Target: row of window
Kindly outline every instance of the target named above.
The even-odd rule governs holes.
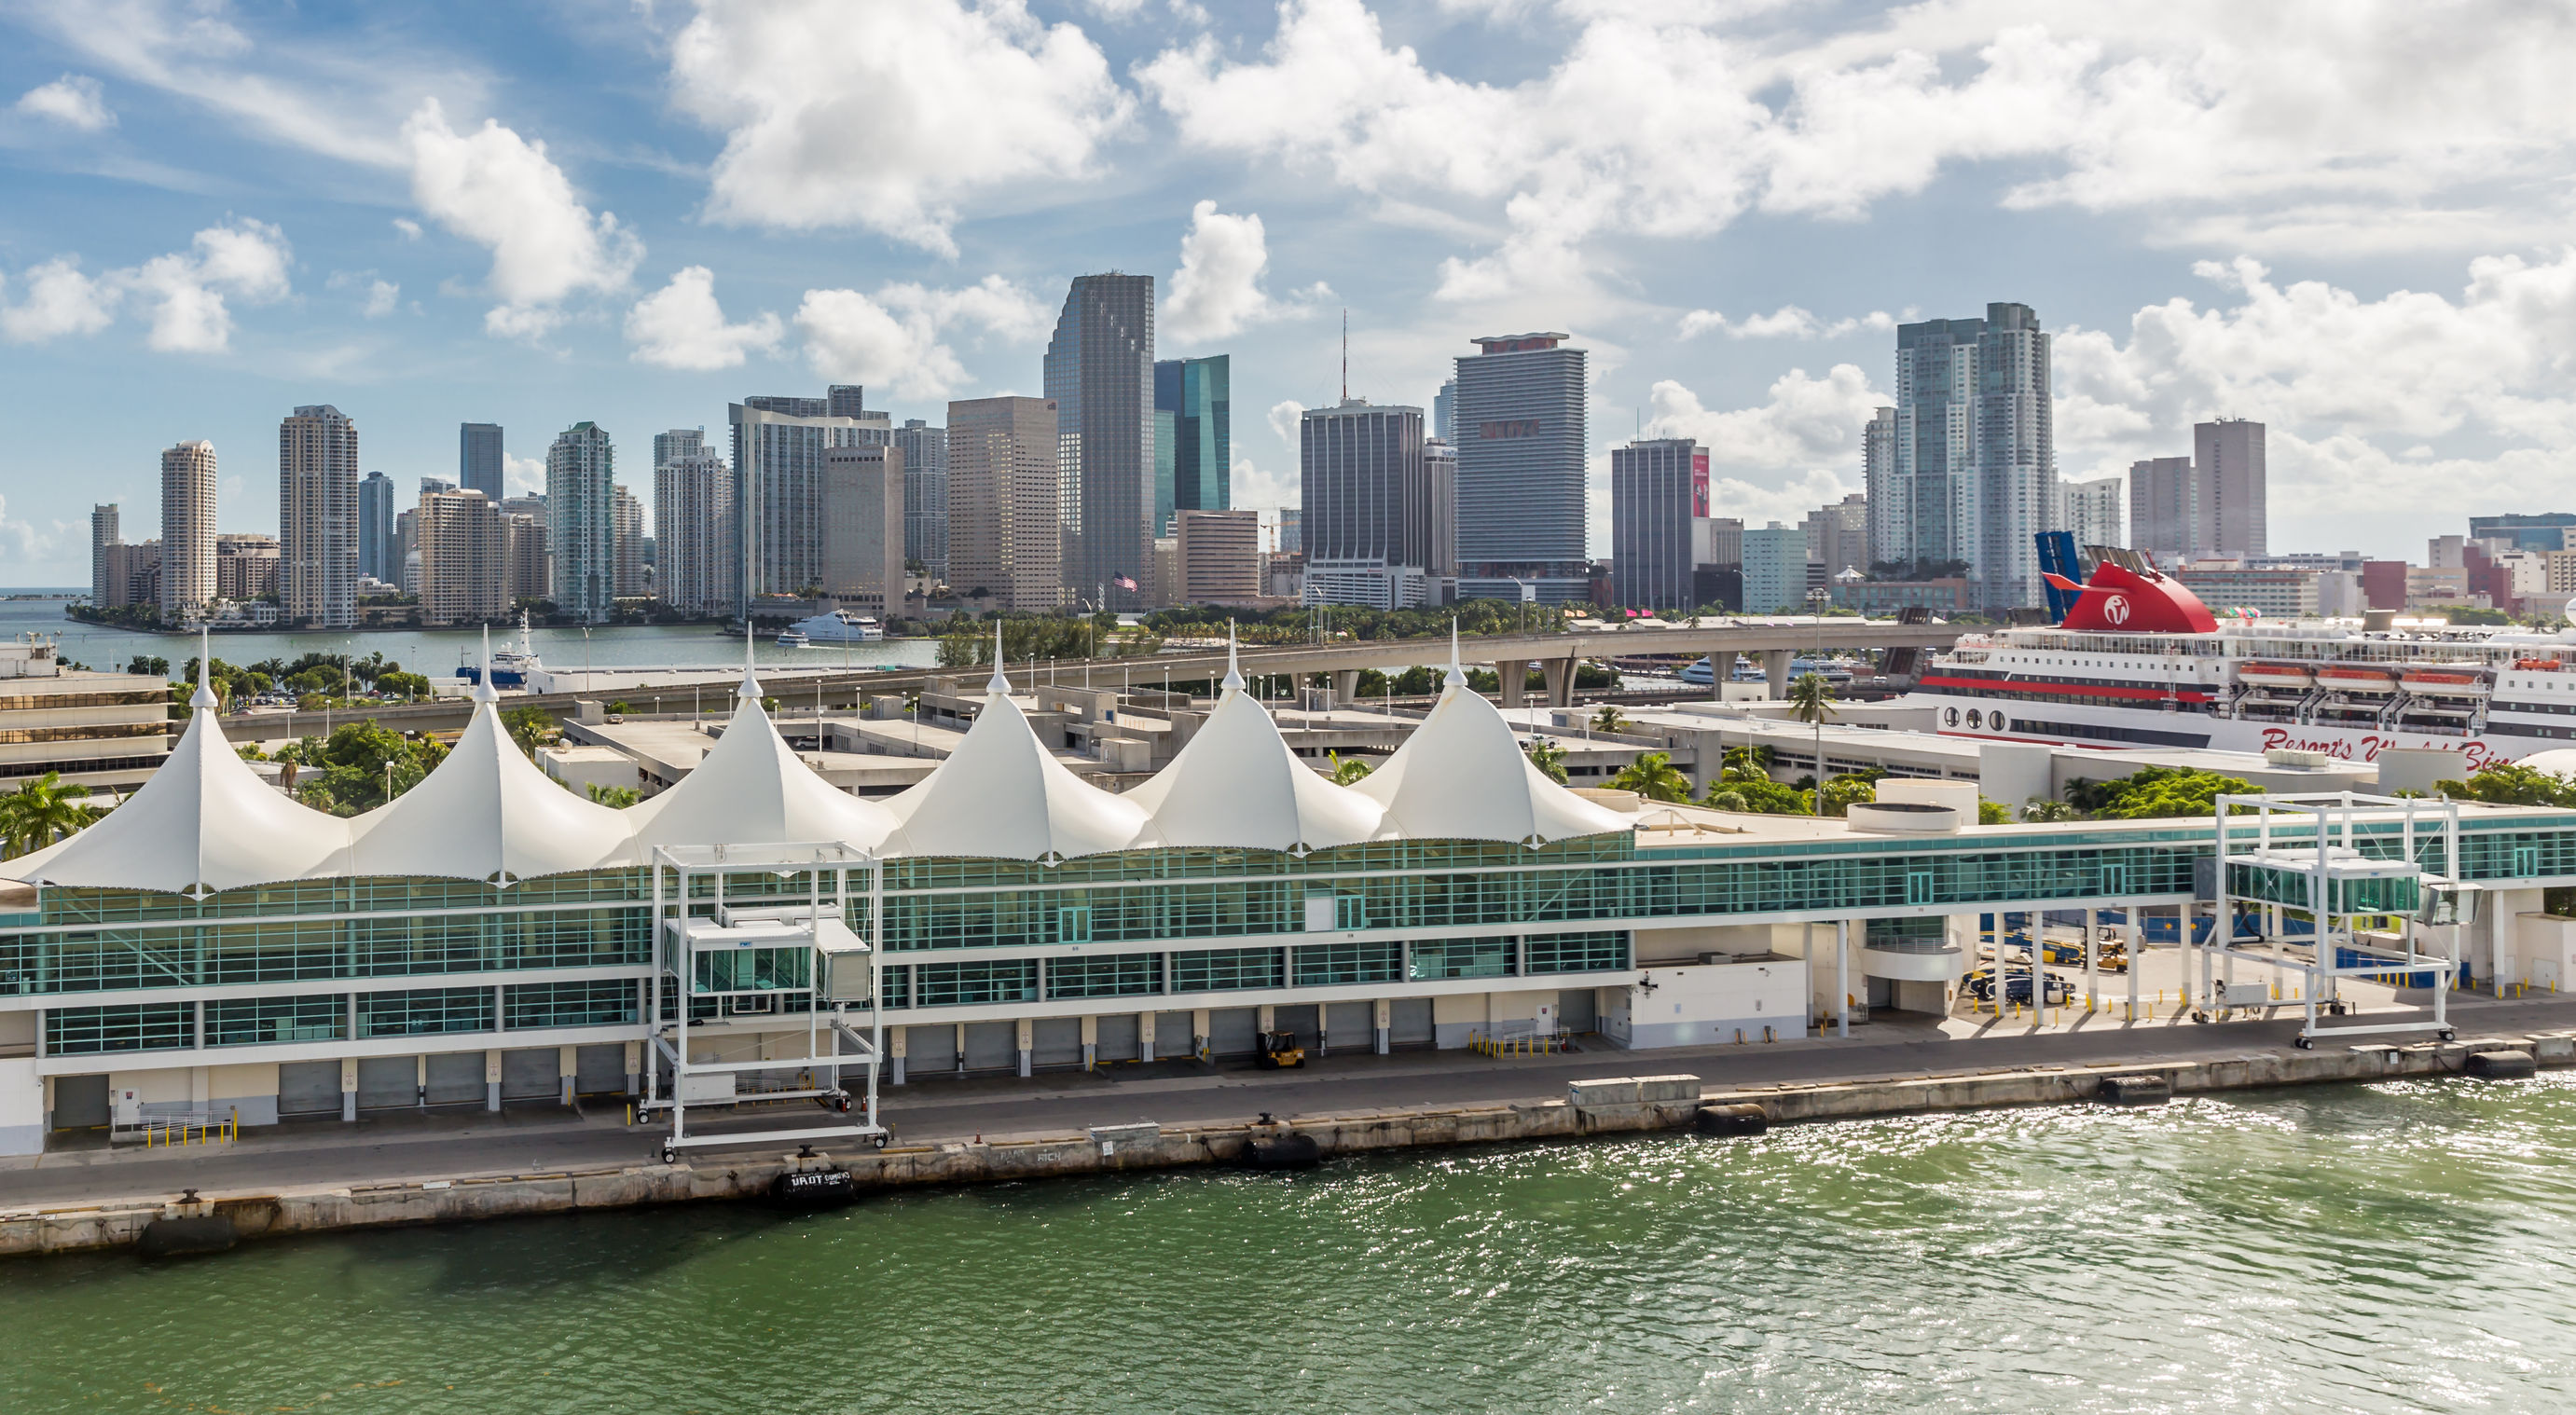
[[[288,921],[64,934],[0,935],[0,990],[22,993],[100,991],[144,987],[205,986],[620,965],[646,962],[647,911],[631,907],[540,913],[390,916],[307,922]]]
[[[341,1040],[360,1039],[492,1031],[496,998],[492,988],[436,988],[360,994],[342,994],[210,999],[201,1004],[185,1002],[51,1009],[45,1015],[47,1054],[70,1055],[190,1048],[202,1030],[203,1046],[220,1047]],[[578,1026],[632,1024],[639,1014],[636,979],[620,978],[506,986],[498,991],[503,1030],[516,1031]]]
[[[1318,945],[1036,959],[982,960],[893,965],[878,970],[882,1005],[889,1008],[954,1006],[1252,990],[1509,977],[1626,970],[1631,956],[1630,934],[1617,931],[1443,940],[1346,942]]]

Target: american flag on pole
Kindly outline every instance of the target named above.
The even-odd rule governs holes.
[[[1130,576],[1121,574],[1113,577],[1112,583],[1118,587],[1131,592],[1139,589],[1138,582]]]

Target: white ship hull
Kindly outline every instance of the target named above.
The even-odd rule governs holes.
[[[2568,743],[2493,730],[2472,736],[2301,723],[2281,723],[2148,709],[2056,703],[2015,707],[2010,713],[1998,713],[1994,699],[1917,690],[1903,701],[1939,709],[1939,734],[1984,741],[2040,742],[2116,750],[2157,747],[2194,747],[2254,753],[2278,749],[2319,752],[2339,760],[2370,763],[2388,748],[2427,748],[2461,753],[2466,771],[2497,762],[2511,761]]]

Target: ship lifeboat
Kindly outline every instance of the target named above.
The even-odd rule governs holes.
[[[2322,666],[2315,673],[2320,686],[2346,692],[2377,693],[2393,693],[2397,688],[2396,675],[2387,669],[2357,665],[2337,665]]]
[[[2518,658],[2513,665],[2516,670],[2527,671],[2560,672],[2565,670],[2566,665],[2562,660],[2551,658]]]
[[[2246,684],[2268,688],[2305,689],[2315,681],[2315,673],[2304,664],[2254,661],[2239,665],[2236,675],[2239,681]]]
[[[2487,693],[2490,689],[2484,674],[2476,671],[2442,667],[2407,668],[2402,675],[2402,681],[2408,692],[2434,695],[2461,696]]]

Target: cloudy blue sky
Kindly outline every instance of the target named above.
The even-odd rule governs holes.
[[[1423,404],[1470,335],[1563,328],[1592,351],[1595,450],[1645,430],[1705,440],[1723,472],[1722,513],[1788,516],[1859,483],[1859,428],[1889,387],[1893,323],[2022,300],[2055,331],[2060,470],[2082,477],[2188,449],[2189,423],[2222,412],[2271,424],[2274,546],[2412,554],[2472,511],[2576,506],[2576,248],[2571,248],[2576,10],[2537,1],[1945,0],[1905,7],[1753,0],[1294,0],[1278,7],[1169,0],[548,0],[404,7],[258,0],[0,0],[0,371],[11,435],[0,453],[0,585],[85,583],[87,507],[121,499],[130,538],[157,522],[157,449],[203,436],[222,458],[226,529],[275,527],[275,422],[296,403],[333,402],[359,421],[366,465],[402,479],[453,474],[459,420],[503,422],[517,476],[574,420],[609,427],[641,492],[652,431],[721,422],[728,399],[855,380],[895,415],[941,418],[947,397],[1037,391],[1040,353],[1069,276],[1112,267],[1159,277],[1163,351],[1234,355],[1237,505],[1294,501],[1293,412],[1337,396],[1339,312],[1350,310],[1353,393]]]

